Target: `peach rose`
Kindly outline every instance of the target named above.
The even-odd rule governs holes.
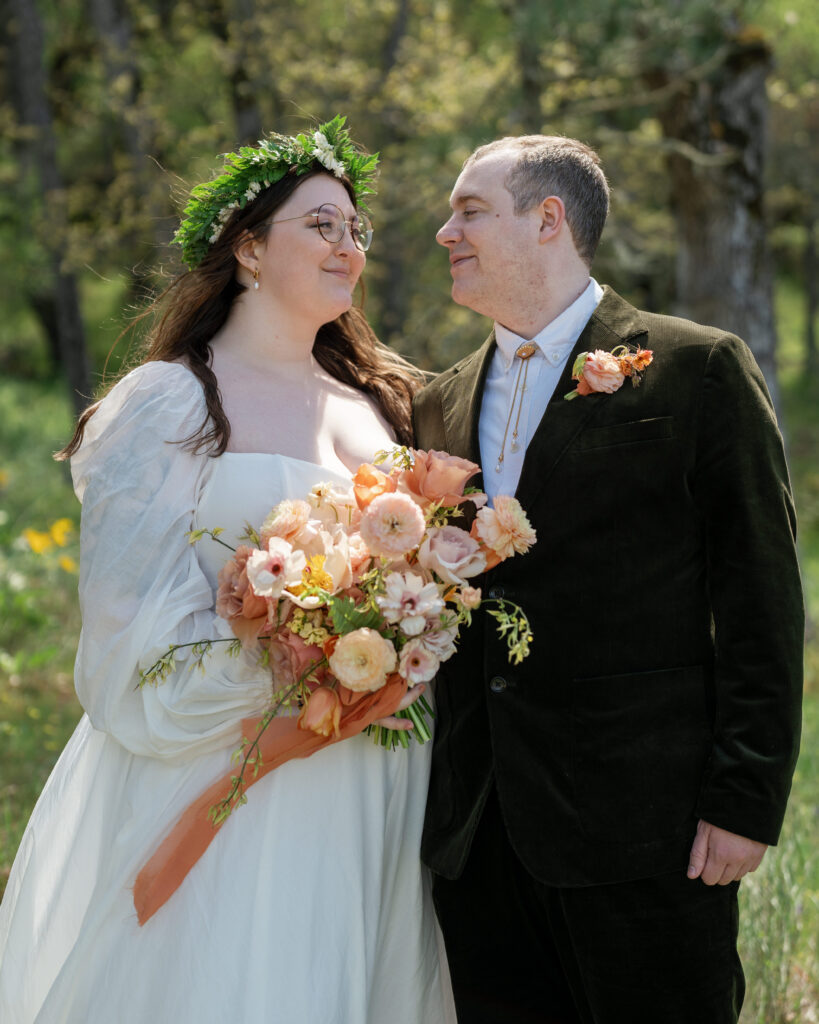
[[[517,499],[509,496],[499,495],[494,500],[494,507],[480,509],[473,525],[473,531],[482,542],[499,556],[501,560],[511,557],[514,553],[523,554],[536,542],[536,534]]]
[[[364,627],[345,634],[339,638],[329,659],[330,669],[339,681],[350,690],[356,692],[373,692],[385,686],[387,675],[395,670],[397,659],[393,645],[375,630]]]
[[[218,587],[216,601],[216,614],[229,621],[239,616],[252,620],[267,615],[267,604],[264,598],[256,595],[251,589],[247,574],[247,559],[258,549],[245,545],[239,545],[234,555],[222,568],[218,574]]]
[[[596,350],[588,354],[576,378],[578,382],[577,392],[581,395],[586,395],[594,392],[599,393],[612,393],[618,390],[623,384],[625,377],[619,361],[614,355],[603,350]]]
[[[424,510],[432,504],[440,502],[446,505],[456,505],[470,499],[479,507],[487,502],[484,494],[463,495],[467,481],[480,471],[480,466],[465,459],[436,450],[424,451],[411,449],[414,461],[411,469],[403,470],[398,477],[398,490],[407,494]]]
[[[320,647],[306,643],[304,639],[289,630],[281,630],[268,642],[269,662],[274,685],[278,689],[289,688],[302,679],[311,665],[317,665],[323,658],[323,652]],[[324,676],[323,666],[316,671],[315,678],[319,679]]]
[[[355,496],[358,506],[362,511],[368,507],[372,500],[382,494],[395,492],[397,485],[397,475],[387,475],[371,464],[361,464],[353,479],[353,484]]]
[[[486,557],[481,553],[478,541],[463,530],[454,526],[448,525],[430,529],[418,552],[418,561],[421,566],[435,572],[444,582],[462,586],[467,578],[483,572],[486,567]]]
[[[337,739],[341,737],[339,728],[342,710],[340,699],[337,691],[326,686],[319,686],[310,696],[298,718],[297,724],[299,729],[310,730],[325,737],[333,736]]]
[[[460,590],[456,598],[464,608],[471,611],[478,608],[482,599],[482,593],[481,588],[476,588],[469,586],[463,586]]]

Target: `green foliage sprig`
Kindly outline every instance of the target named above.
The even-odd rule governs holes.
[[[199,184],[192,189],[180,226],[174,236],[174,242],[182,249],[182,259],[189,268],[194,269],[206,255],[211,244],[216,242],[235,209],[243,209],[265,189],[288,174],[302,175],[319,165],[339,177],[346,175],[352,183],[357,203],[365,210],[364,197],[375,192],[372,186],[378,162],[378,154],[366,154],[360,151],[344,127],[347,118],[337,114],[332,120],[319,126],[311,135],[286,136],[273,132],[260,140],[257,147],[241,147],[238,151],[221,155],[225,161],[222,173],[210,181]]]
[[[520,606],[515,603],[506,600],[491,598],[481,603],[483,607],[491,603],[498,604],[497,609],[486,608],[487,613],[498,621],[497,630],[501,638],[506,640],[508,651],[508,659],[511,664],[520,664],[528,655],[533,636],[528,619]]]

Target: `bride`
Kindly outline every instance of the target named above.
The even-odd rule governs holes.
[[[160,685],[138,688],[139,674],[171,645],[219,635],[213,588],[227,552],[211,539],[189,545],[187,530],[220,526],[234,546],[247,520],[258,524],[279,499],[300,496],[320,481],[344,482],[381,447],[410,441],[410,404],[417,373],[379,344],[351,297],[364,265],[372,229],[358,202],[370,189],[376,159],[358,152],[338,117],[310,136],[273,136],[230,156],[221,176],[194,189],[176,240],[190,269],[168,289],[164,313],[152,331],[147,359],[84,414],[67,449],[82,513],[80,596],[84,623],[76,663],[76,686],[85,714],[53,771],[23,837],[0,912],[0,1019],[6,1024],[194,1024],[260,1020],[282,1024],[431,1024],[453,1019],[448,980],[419,853],[431,744],[386,752],[361,734],[279,767],[250,789],[247,807],[237,809],[170,899],[140,927],[131,892],[140,869],[192,799],[229,769],[242,718],[261,712],[271,696],[271,674],[248,656],[209,655],[202,671],[184,659]]]

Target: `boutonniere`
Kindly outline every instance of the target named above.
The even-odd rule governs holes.
[[[637,348],[636,352],[630,351],[626,345],[621,345],[609,352],[602,350],[580,353],[575,360],[572,371],[572,379],[578,381],[577,387],[563,397],[568,400],[594,393],[613,393],[621,387],[627,377],[631,379],[633,387],[637,387],[641,382],[641,376],[653,359],[653,351]]]

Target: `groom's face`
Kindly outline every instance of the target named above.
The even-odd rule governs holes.
[[[513,197],[503,184],[515,155],[501,150],[467,166],[457,180],[450,198],[452,214],[436,235],[436,240],[449,250],[453,300],[509,326],[543,281],[538,241],[541,219],[539,207],[519,215],[515,213]]]

